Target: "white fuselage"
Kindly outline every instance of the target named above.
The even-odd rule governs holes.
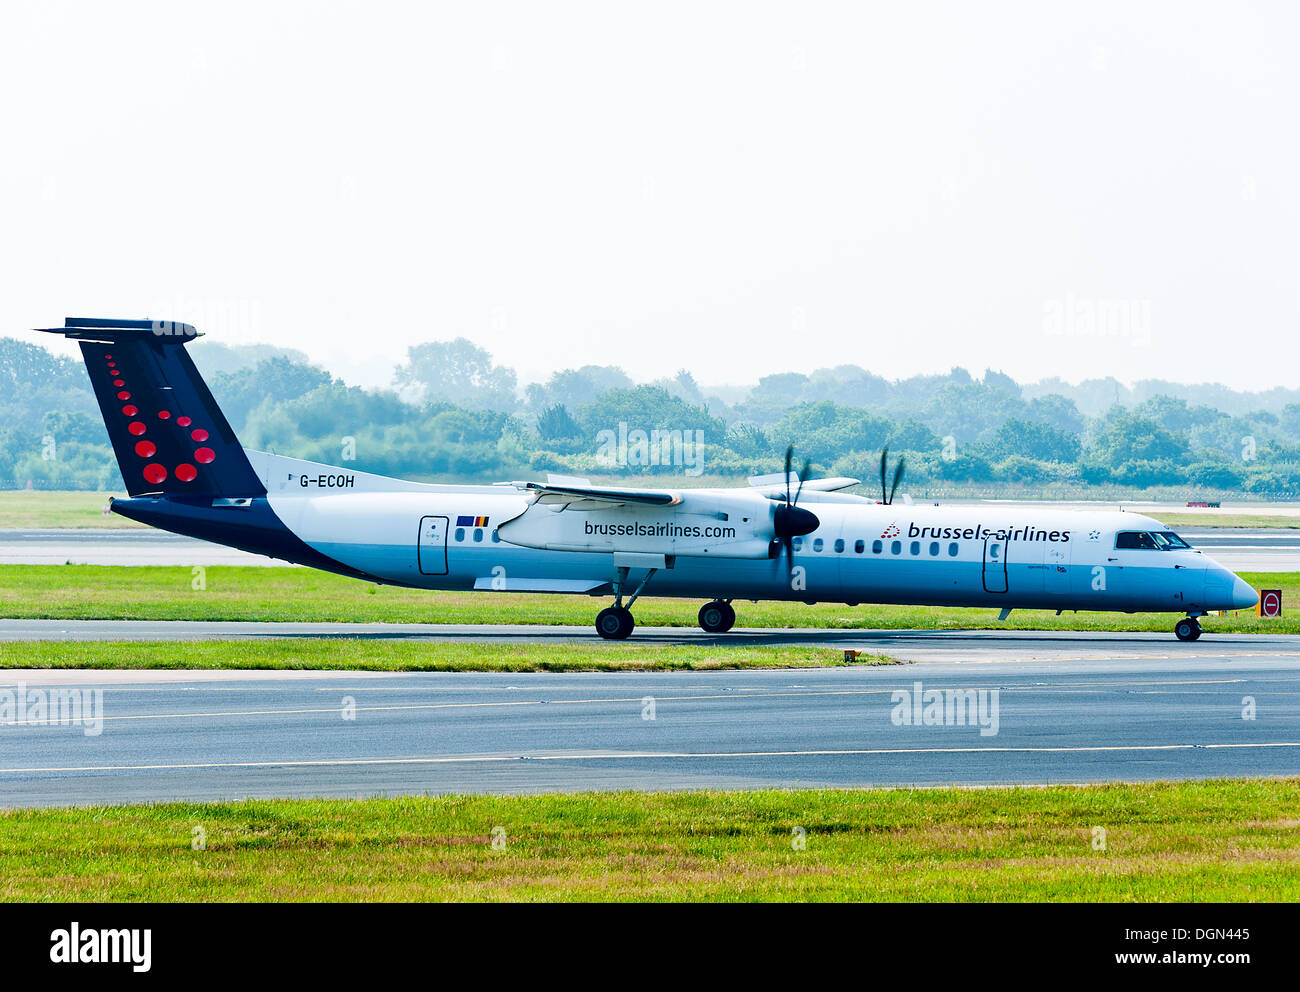
[[[793,562],[768,557],[765,527],[771,501],[746,490],[716,490],[728,513],[699,513],[700,499],[669,507],[620,507],[617,512],[533,506],[530,498],[510,487],[393,485],[393,480],[262,455],[270,506],[291,532],[320,554],[379,581],[431,589],[608,594],[620,564],[633,584],[655,567],[646,596],[1122,611],[1199,612],[1253,607],[1256,593],[1248,584],[1197,550],[1117,550],[1118,533],[1167,531],[1163,524],[1139,514],[1116,511],[1076,511],[1030,506],[883,505],[837,494],[809,494],[801,504],[816,513],[820,526],[795,542]]]

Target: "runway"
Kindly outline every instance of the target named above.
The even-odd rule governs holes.
[[[1292,529],[1222,529],[1210,531],[1194,530],[1179,533],[1184,539],[1228,568],[1237,572],[1279,572],[1300,571],[1300,531]]]
[[[0,673],[0,695],[22,681],[26,695],[52,687],[102,690],[102,734],[88,737],[79,726],[0,726],[0,807],[290,796],[355,797],[460,792],[520,793],[555,790],[819,787],[1081,782],[1296,774],[1300,769],[1300,657],[1287,654],[1071,662],[1031,662],[699,673],[555,674],[449,674],[34,671]],[[924,689],[984,691],[980,721],[943,725],[905,725],[916,682]]]
[[[986,662],[1156,660],[1278,658],[1300,660],[1300,635],[1268,634],[1217,634],[1209,617],[1202,639],[1182,644],[1170,633],[1006,630],[905,630],[825,628],[737,628],[723,635],[708,634],[694,627],[638,627],[630,640],[618,648],[670,644],[734,646],[779,645],[849,649],[886,654],[906,662],[966,664]],[[500,643],[505,650],[512,644],[604,644],[594,630],[586,626],[432,624],[241,622],[130,620],[82,620],[0,619],[0,643],[24,641],[92,642],[141,641],[254,640],[276,638],[331,638],[441,642]]]
[[[191,566],[236,565],[285,566],[291,563],[153,529],[118,529],[0,530],[0,564],[61,564]],[[1187,531],[1181,536],[1233,571],[1279,572],[1300,570],[1300,531],[1283,528],[1266,529],[1228,529]]]
[[[0,564],[53,564],[191,566],[238,565],[289,566],[287,562],[151,528],[118,529],[54,529],[0,530]]]

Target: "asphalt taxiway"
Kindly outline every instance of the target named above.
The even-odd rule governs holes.
[[[1080,660],[1013,661],[759,671],[568,674],[290,672],[0,671],[0,693],[102,689],[102,733],[35,722],[0,727],[0,807],[290,796],[356,797],[461,792],[521,793],[554,790],[1028,784],[1300,774],[1300,656],[1292,645],[1241,652],[1203,641],[1190,653],[1173,644],[1163,656]],[[911,700],[917,683],[926,690],[974,690],[984,706],[962,726],[901,723],[900,701]]]
[[[1213,632],[1213,618],[1209,618],[1201,640],[1183,644],[1170,633],[1134,632],[1002,630],[906,630],[827,628],[737,628],[725,634],[708,634],[694,627],[638,627],[627,644],[738,646],[777,645],[832,648],[880,653],[908,662],[939,662],[1161,660],[1263,658],[1300,660],[1300,635],[1268,634],[1221,634]],[[591,627],[535,625],[245,622],[231,621],[97,620],[0,619],[0,641],[104,642],[105,658],[112,658],[112,641],[262,640],[276,638],[386,640],[501,644],[504,652],[512,644],[604,644]]]

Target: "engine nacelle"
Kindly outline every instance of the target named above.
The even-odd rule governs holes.
[[[533,503],[520,515],[498,526],[499,537],[516,545],[544,550],[604,553],[641,553],[664,555],[759,559],[769,557],[775,504],[759,494],[695,493],[684,491],[679,502],[664,507],[630,503],[578,510],[563,504]]]

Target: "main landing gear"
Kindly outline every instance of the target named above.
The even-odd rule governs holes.
[[[1201,636],[1202,630],[1196,617],[1190,616],[1184,618],[1177,623],[1174,629],[1175,634],[1178,639],[1185,642],[1197,640]]]
[[[699,626],[705,631],[711,633],[725,633],[734,626],[736,615],[728,600],[716,600],[705,604],[700,609],[698,615]]]
[[[630,608],[658,569],[651,567],[624,606],[622,592],[630,570],[626,567],[618,567],[613,585],[615,596],[615,604],[603,610],[597,615],[595,626],[601,637],[607,639],[626,639],[633,631],[635,624]]]
[[[602,638],[614,640],[626,639],[635,629],[635,621],[630,608],[643,591],[656,570],[651,568],[624,605],[622,592],[627,580],[628,568],[619,568],[613,587],[615,601],[613,605],[600,611],[596,618],[595,627]],[[736,616],[730,600],[714,600],[701,607],[698,616],[699,626],[708,633],[725,633],[734,627]]]

